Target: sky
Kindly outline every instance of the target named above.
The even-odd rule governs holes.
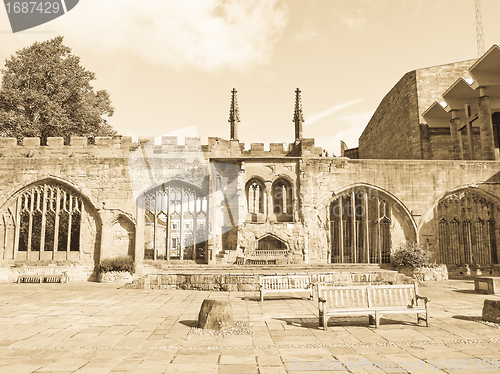
[[[340,140],[355,148],[359,137],[381,100],[407,71],[478,57],[474,0],[106,0],[80,0],[77,6],[65,15],[46,24],[18,33],[12,33],[6,11],[0,8],[0,66],[17,51],[37,41],[41,42],[61,35],[73,54],[80,56],[82,66],[97,74],[93,85],[96,90],[105,89],[110,93],[115,113],[108,121],[122,136],[157,137],[170,134],[198,135],[206,145],[208,135],[229,139],[229,108],[232,88],[237,88],[240,117],[239,139],[248,149],[251,143],[274,143],[295,141],[293,119],[295,90],[301,88],[304,118],[303,137],[316,138],[316,144],[336,155],[340,155]],[[485,48],[500,43],[500,0],[481,0]]]

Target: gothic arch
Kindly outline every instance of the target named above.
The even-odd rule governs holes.
[[[358,183],[337,190],[329,200],[327,214],[330,224],[330,242],[331,246],[330,257],[332,262],[339,263],[389,263],[392,249],[401,241],[416,240],[416,225],[410,213],[401,201],[387,191],[373,185]]]
[[[271,232],[269,232],[257,238],[254,245],[255,249],[260,250],[268,250],[273,248],[262,248],[261,245],[264,242],[266,242],[273,246],[272,241],[276,241],[281,243],[280,247],[275,247],[274,250],[278,250],[289,251],[289,245],[287,240],[276,234]]]
[[[432,248],[437,261],[441,263],[458,265],[471,264],[489,265],[499,263],[500,253],[499,230],[497,222],[499,215],[499,199],[494,195],[475,187],[455,188],[443,194],[433,206],[431,211],[427,212],[425,222],[434,228],[437,243]]]
[[[208,195],[198,186],[177,179],[160,184],[144,192],[140,198],[144,216],[144,259],[150,259],[154,260],[161,259],[181,259],[206,260],[208,248],[207,242],[208,222]]]
[[[247,202],[247,211],[252,216],[252,220],[257,219],[258,215],[266,215],[266,207],[267,203],[266,194],[266,184],[261,178],[257,177],[252,177],[246,182],[245,186],[245,190]]]
[[[293,222],[293,205],[294,207],[293,185],[288,179],[281,177],[275,180],[272,184],[271,190],[273,211],[278,222]]]
[[[34,179],[24,183],[20,186],[14,189],[9,193],[9,197],[0,205],[0,211],[2,211],[17,199],[18,195],[24,193],[22,192],[31,187],[39,184],[48,183],[58,183],[70,189],[74,190],[74,192],[82,196],[87,203],[96,211],[98,210],[97,205],[98,205],[81,187],[74,183],[66,179],[61,178],[56,176],[48,175],[41,178]]]
[[[13,231],[6,225],[2,225],[0,237],[4,240],[0,245],[4,259],[29,260],[33,261],[42,260],[70,260],[74,261],[81,260],[95,261],[99,258],[102,222],[97,210],[89,197],[83,193],[82,189],[72,183],[56,177],[47,177],[36,181],[25,184],[14,192],[2,205],[0,209],[0,215],[9,217],[9,221],[14,223]]]

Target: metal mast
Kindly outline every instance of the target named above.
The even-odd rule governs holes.
[[[475,0],[475,5],[476,25],[477,49],[478,53],[478,57],[481,57],[485,52],[483,26],[480,0]]]

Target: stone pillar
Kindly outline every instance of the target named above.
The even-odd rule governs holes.
[[[144,246],[145,242],[144,237],[144,224],[145,212],[143,208],[144,200],[141,198],[139,202],[137,203],[136,208],[136,214],[135,237],[135,246],[134,259],[135,263],[140,263],[144,258]]]
[[[215,238],[215,234],[216,234],[214,229],[216,221],[216,203],[215,198],[216,189],[214,185],[213,170],[214,170],[210,164],[209,181],[209,192],[207,196],[207,224],[206,222],[207,240],[206,257],[208,264],[215,264],[216,251]]]
[[[431,160],[433,159],[432,147],[431,147],[429,131],[429,126],[426,124],[420,124],[421,146],[421,155],[422,159]]]
[[[271,181],[266,181],[265,184],[266,189],[265,198],[265,205],[264,212],[266,215],[266,221],[269,221],[274,215],[272,192],[272,185]]]
[[[451,110],[452,118],[450,122],[450,126],[452,157],[453,160],[462,160],[463,152],[461,138],[461,133],[459,130],[461,126],[461,122],[457,115],[457,110]]]
[[[102,222],[101,241],[101,245],[99,257],[100,261],[104,259],[109,257],[110,253],[111,241],[111,219],[112,213],[106,210],[102,209],[99,212]]]
[[[494,142],[493,127],[491,115],[490,97],[486,96],[485,88],[480,87],[480,96],[478,99],[478,118],[480,129],[481,148],[483,160],[494,160],[496,159]]]

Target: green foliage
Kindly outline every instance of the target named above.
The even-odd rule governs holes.
[[[423,248],[421,245],[414,242],[407,242],[400,245],[396,251],[392,256],[392,262],[397,266],[406,267],[417,268],[430,265],[430,260],[432,255],[431,252]]]
[[[121,257],[111,258],[102,260],[99,265],[99,270],[102,274],[102,272],[109,272],[113,271],[120,272],[124,272],[128,271],[132,275],[135,271],[135,264],[131,256],[123,256]]]
[[[16,137],[19,141],[25,137],[40,137],[42,146],[46,144],[47,137],[64,137],[65,144],[69,144],[70,136],[86,136],[92,138],[98,136],[112,136],[117,134],[102,116],[105,115],[112,116],[114,111],[111,105],[109,94],[104,90],[95,92],[89,82],[95,79],[95,74],[84,69],[80,64],[80,58],[71,54],[71,49],[62,44],[63,37],[59,37],[40,43],[36,42],[32,45],[19,51],[5,62],[5,69],[0,70],[3,76],[0,92],[0,137]]]

